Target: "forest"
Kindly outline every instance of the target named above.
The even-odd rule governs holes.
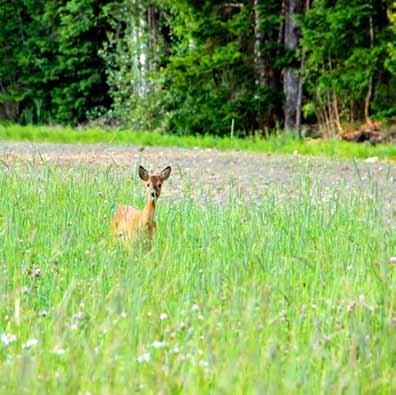
[[[391,125],[396,114],[396,2],[387,0],[201,0],[7,0],[0,5],[0,119],[26,124],[58,124],[75,126],[95,122],[111,127],[125,127],[135,130],[153,130],[181,135],[211,134],[221,136],[233,133],[242,136],[257,134],[265,135],[274,130],[285,130],[331,138],[346,131],[379,121]]]

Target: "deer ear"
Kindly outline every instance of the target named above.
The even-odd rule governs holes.
[[[149,175],[147,171],[143,166],[139,166],[139,176],[143,181],[147,181],[149,179]]]
[[[169,178],[171,171],[171,167],[169,166],[167,167],[161,171],[160,176],[163,180],[167,180]]]

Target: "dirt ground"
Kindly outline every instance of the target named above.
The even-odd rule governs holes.
[[[197,191],[196,196],[202,199],[210,198],[220,203],[226,200],[230,189],[237,190],[243,200],[254,200],[265,192],[276,190],[280,198],[298,194],[303,180],[307,178],[314,183],[321,181],[322,193],[329,195],[342,184],[360,193],[372,193],[374,185],[379,196],[384,196],[392,218],[396,218],[396,165],[379,161],[373,163],[363,160],[335,160],[324,158],[316,158],[297,155],[290,156],[234,151],[221,151],[210,149],[190,149],[151,147],[96,145],[41,144],[21,142],[0,142],[0,158],[4,163],[26,161],[42,162],[77,167],[82,166],[111,167],[121,172],[135,172],[137,164],[141,164],[149,170],[157,171],[168,165],[172,165],[173,171],[165,192],[168,197],[181,198],[187,189]]]

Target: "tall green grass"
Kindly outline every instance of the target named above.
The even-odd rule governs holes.
[[[320,140],[300,140],[288,134],[278,134],[265,139],[261,137],[242,138],[218,137],[208,135],[204,136],[179,136],[154,132],[134,132],[125,130],[119,131],[106,131],[98,129],[90,129],[78,130],[69,128],[40,126],[24,126],[13,124],[0,125],[0,139],[19,141],[62,143],[95,143],[144,145],[151,146],[156,145],[170,147],[180,147],[191,148],[195,147],[206,148],[214,148],[223,150],[232,149],[285,154],[295,154],[341,158],[366,158],[376,156],[381,159],[396,160],[396,145],[388,144],[383,144],[375,146],[368,144],[358,144],[335,140],[330,141]]]
[[[165,186],[158,206],[157,235],[151,253],[124,248],[109,241],[108,223],[117,203],[143,204],[142,188],[138,182],[114,170],[68,169],[31,165],[0,170],[0,336],[0,392],[6,394],[122,394],[141,393],[238,394],[269,393],[283,394],[395,393],[394,368],[396,360],[396,267],[389,264],[389,257],[396,252],[396,239],[380,196],[375,198],[343,189],[327,193],[318,185],[303,181],[298,193],[287,201],[279,200],[277,191],[257,197],[257,201],[245,204],[243,196],[233,195],[224,207],[209,203],[203,205],[188,196],[177,202],[169,197],[170,184]],[[4,334],[15,335],[17,340],[7,346]]]

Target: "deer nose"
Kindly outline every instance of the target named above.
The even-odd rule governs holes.
[[[156,198],[156,192],[151,192],[151,194],[152,198]]]

